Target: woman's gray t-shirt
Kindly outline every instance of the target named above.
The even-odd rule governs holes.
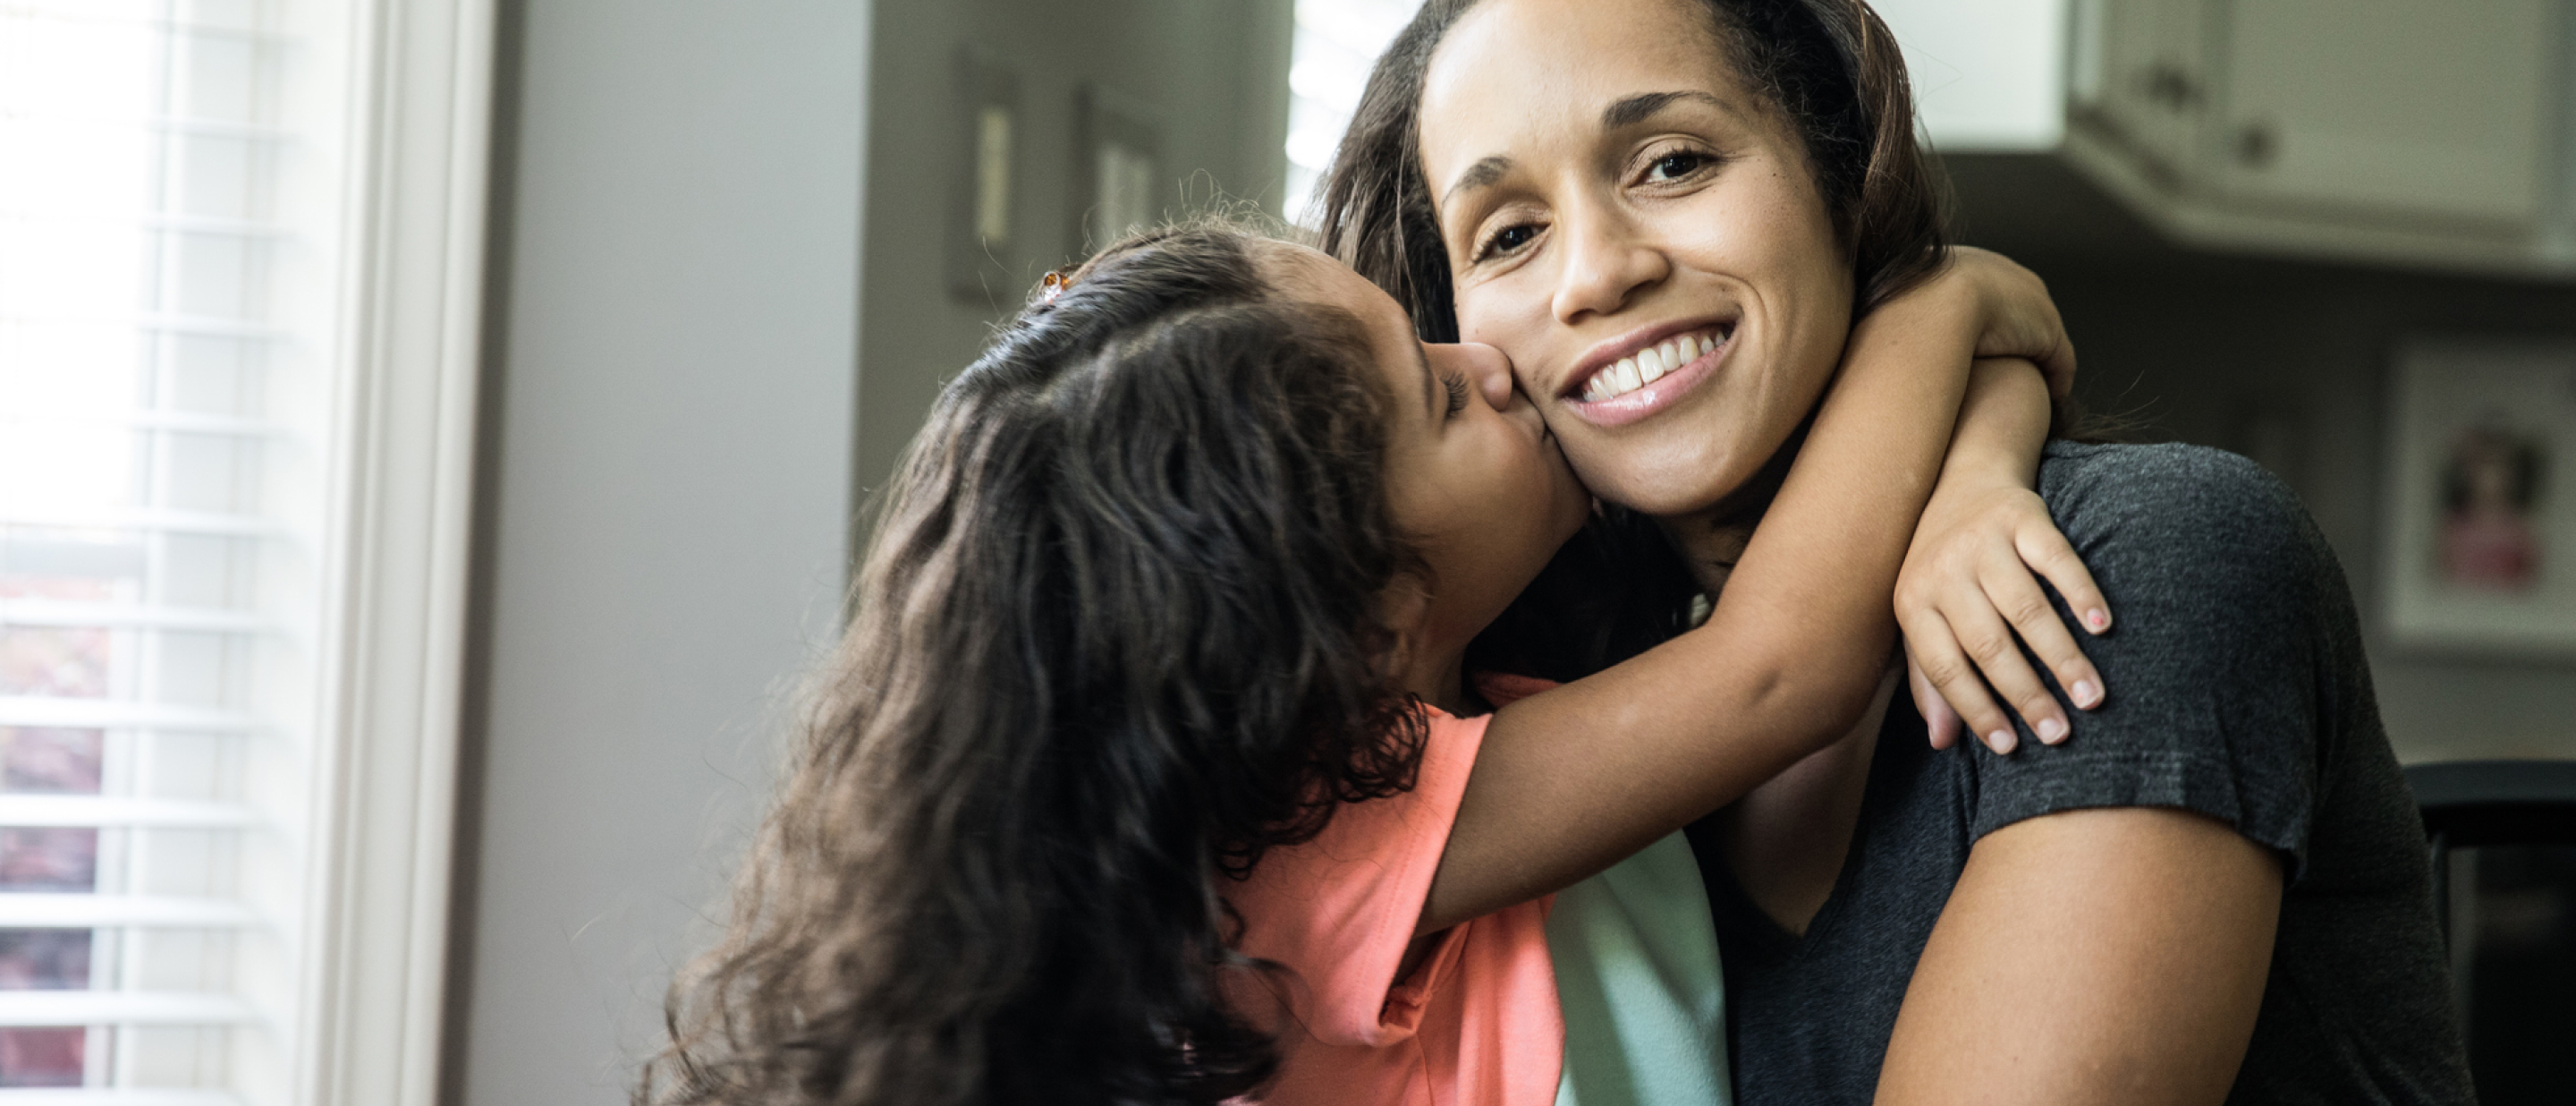
[[[2472,1103],[2419,818],[2377,714],[2350,593],[2332,554],[2289,490],[2246,459],[2202,447],[2053,444],[2045,453],[2039,491],[2117,613],[2113,632],[2083,644],[2112,692],[2098,711],[2074,711],[2071,740],[2043,747],[2024,729],[2019,753],[2001,758],[1972,742],[1934,753],[1902,696],[1881,732],[1852,846],[1831,896],[1803,937],[1790,936],[1750,901],[1713,848],[1698,847],[1723,960],[1733,1072],[1738,1106],[1869,1102],[1911,973],[1977,839],[2019,820],[2077,807],[2148,806],[2189,809],[2222,821],[2281,855],[2287,880],[2266,994],[2229,1103]],[[2082,934],[2026,933],[2016,941],[2082,941]]]

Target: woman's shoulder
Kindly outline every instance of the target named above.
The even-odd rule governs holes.
[[[2127,553],[2149,558],[2173,571],[2197,574],[2223,558],[2255,569],[2266,565],[2306,572],[2332,557],[2294,491],[2255,462],[2224,450],[2185,444],[2130,445],[2053,442],[2043,456],[2039,490],[2061,530],[2092,565],[2097,557],[2120,561]]]
[[[2233,518],[2295,517],[2304,514],[2294,491],[2256,462],[2225,450],[2189,444],[2105,444],[2058,441],[2049,444],[2043,455],[2039,493],[2058,513],[2115,515],[2144,514],[2217,522]]]

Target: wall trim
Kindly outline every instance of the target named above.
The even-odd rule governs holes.
[[[314,781],[319,813],[306,1011],[294,1101],[319,1106],[435,1106],[439,1085],[472,520],[496,0],[369,0],[354,13],[350,45],[360,104],[350,122],[352,216],[341,271],[347,275],[343,435],[332,448],[344,463],[328,545],[332,586],[325,675],[329,703]]]

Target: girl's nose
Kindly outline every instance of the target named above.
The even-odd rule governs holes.
[[[1480,343],[1460,343],[1451,347],[1461,366],[1489,405],[1497,411],[1508,410],[1515,396],[1515,388],[1512,362],[1498,348]]]

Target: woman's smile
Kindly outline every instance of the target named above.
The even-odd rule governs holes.
[[[1555,396],[1578,417],[1598,427],[1619,426],[1638,421],[1670,407],[1697,385],[1714,375],[1731,350],[1736,320],[1684,321],[1645,328],[1629,336],[1606,342],[1576,363],[1569,385]]]

